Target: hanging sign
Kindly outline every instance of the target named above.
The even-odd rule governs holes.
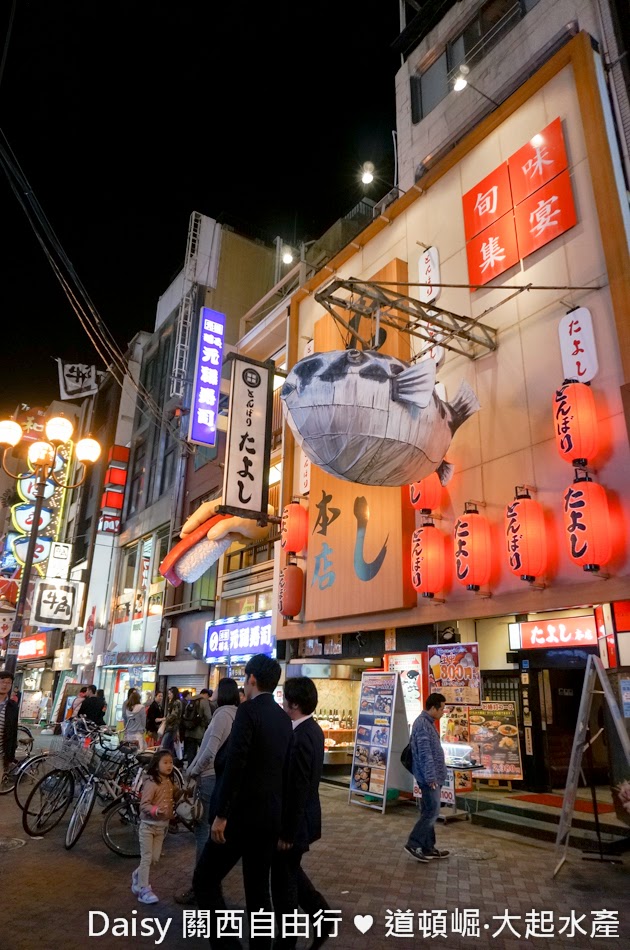
[[[477,643],[429,645],[428,650],[429,674],[429,693],[438,692],[445,696],[447,704],[457,705],[458,704],[476,706],[481,702],[481,680],[479,664],[479,648]]]
[[[16,530],[25,535],[30,535],[33,525],[35,506],[34,504],[18,504],[11,507],[11,517],[12,523]],[[52,519],[53,513],[49,508],[42,508],[37,531],[44,531],[49,525]]]
[[[593,614],[580,617],[563,617],[534,622],[525,622],[520,624],[521,649],[556,649],[566,647],[572,648],[597,645],[597,637],[595,619]]]
[[[268,500],[268,475],[270,450],[273,373],[273,365],[235,357],[232,361],[229,420],[224,474],[223,503],[225,507],[266,513]]]
[[[440,296],[441,291],[441,287],[435,287],[434,284],[440,284],[441,280],[440,273],[440,268],[439,253],[436,247],[432,246],[424,250],[419,259],[419,274],[418,278],[419,284],[424,285],[419,287],[419,298],[421,303],[426,304],[433,302]]]
[[[64,580],[68,579],[72,557],[72,550],[73,546],[70,544],[55,542],[52,547],[47,566],[46,578],[55,578]]]
[[[591,313],[587,308],[578,308],[566,314],[561,320],[558,328],[560,343],[564,378],[587,382],[593,379],[597,375],[599,366]]]
[[[37,498],[35,491],[37,484],[37,478],[34,474],[26,473],[18,478],[16,486],[18,494],[23,501],[28,502],[35,502]],[[45,484],[44,489],[44,497],[46,500],[51,499],[58,487],[52,479],[48,479]]]
[[[81,582],[39,578],[35,583],[34,603],[31,613],[31,623],[36,625],[69,628],[75,626],[78,621],[78,615],[84,586]]]
[[[189,441],[201,445],[214,446],[216,442],[217,422],[219,403],[221,375],[224,348],[225,314],[203,307],[200,316],[197,352],[194,367],[192,401],[190,413]]]
[[[523,778],[516,707],[514,702],[484,702],[478,708],[469,710],[470,734],[470,742],[474,750],[473,757],[483,765],[483,770],[476,771],[476,778],[521,780]]]
[[[48,558],[53,540],[51,537],[37,537],[33,559],[33,565],[39,564],[43,562]],[[24,566],[31,537],[28,536],[16,536],[13,545],[13,552],[17,561]]]

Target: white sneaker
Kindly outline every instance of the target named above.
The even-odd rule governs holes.
[[[138,901],[144,904],[153,904],[159,902],[159,898],[155,894],[152,889],[150,885],[145,888],[141,889],[138,895]]]
[[[132,873],[132,879],[131,890],[134,895],[139,895],[142,889],[138,882],[138,878],[139,870],[135,869]]]

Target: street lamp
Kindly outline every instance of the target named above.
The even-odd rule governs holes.
[[[14,624],[9,640],[5,668],[11,672],[15,671],[18,650],[15,646],[15,637],[21,638],[28,587],[34,558],[47,480],[51,479],[58,486],[65,489],[75,489],[84,482],[87,472],[87,463],[95,462],[100,455],[101,447],[97,441],[89,437],[80,440],[74,448],[75,459],[82,464],[82,473],[78,481],[72,485],[62,481],[55,471],[55,462],[58,449],[69,442],[75,427],[67,417],[59,415],[49,419],[45,425],[46,440],[41,439],[31,443],[26,451],[29,468],[37,476],[34,488],[35,504],[33,522],[23,569]],[[0,421],[0,446],[4,446],[1,464],[6,474],[17,482],[24,477],[24,473],[15,474],[8,469],[6,463],[7,453],[18,445],[24,435],[20,425],[12,420]]]

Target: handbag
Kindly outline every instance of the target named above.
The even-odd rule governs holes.
[[[164,719],[159,725],[157,732],[158,737],[163,737],[165,732],[166,721]]]
[[[402,751],[400,756],[400,760],[402,764],[406,770],[413,774],[413,759],[411,747],[409,742]]]
[[[200,797],[199,790],[199,786],[196,782],[188,786],[188,791],[192,792],[192,798],[181,798],[175,808],[175,815],[187,825],[195,824],[201,820],[203,813],[203,803]]]

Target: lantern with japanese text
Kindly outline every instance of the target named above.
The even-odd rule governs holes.
[[[564,518],[570,557],[587,572],[596,572],[611,559],[611,527],[607,496],[604,487],[592,481],[589,476],[577,477],[564,493]]]
[[[429,512],[439,507],[441,498],[442,488],[439,477],[435,472],[425,478],[417,482],[412,483],[409,487],[411,504],[414,509],[424,512]]]
[[[571,464],[584,466],[597,455],[599,445],[598,424],[593,392],[588,384],[574,381],[568,381],[554,394],[554,423],[557,448],[561,457]]]
[[[514,501],[507,506],[505,526],[508,562],[510,570],[522,580],[531,583],[546,572],[547,565],[547,538],[545,526],[544,512],[540,503],[534,500],[526,489],[516,487]]]
[[[454,532],[454,550],[456,574],[457,580],[469,590],[476,591],[487,585],[490,578],[492,566],[491,536],[489,522],[478,510],[474,502],[466,502],[464,514],[456,521]]]
[[[297,502],[292,502],[283,509],[281,527],[281,548],[288,553],[296,554],[304,550],[307,542],[308,528],[308,512]]]
[[[412,538],[411,561],[412,583],[415,590],[427,598],[433,598],[437,592],[443,589],[445,582],[445,540],[442,533],[430,522],[415,530]]]
[[[301,568],[294,564],[288,564],[281,572],[279,581],[278,598],[278,608],[281,615],[287,619],[292,619],[300,613],[302,608],[303,592],[303,572]]]

